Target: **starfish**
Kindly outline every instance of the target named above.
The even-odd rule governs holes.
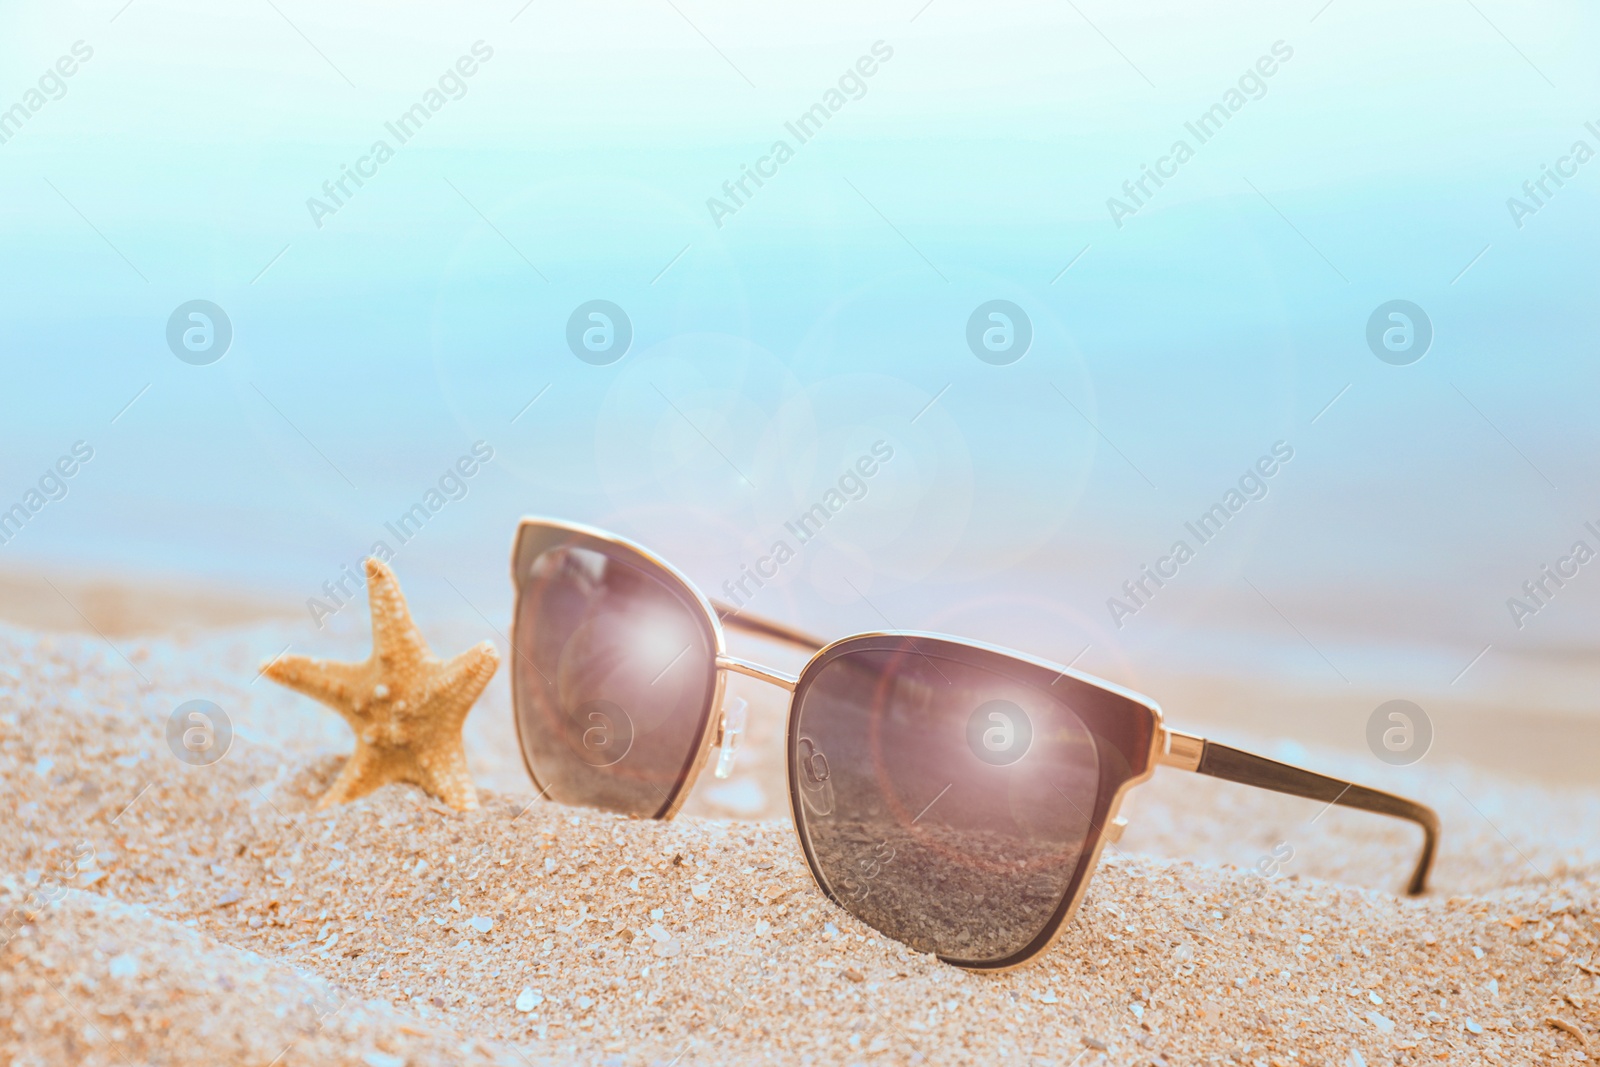
[[[433,656],[413,622],[395,575],[384,563],[369,557],[365,562],[373,636],[373,653],[364,663],[346,663],[286,654],[267,664],[261,672],[273,681],[317,700],[339,713],[355,731],[356,748],[333,784],[317,803],[319,809],[357,799],[390,782],[411,782],[461,812],[479,807],[467,764],[460,730],[471,708],[498,667],[499,656],[488,640],[444,662]]]

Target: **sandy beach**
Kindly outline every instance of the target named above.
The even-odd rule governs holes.
[[[212,5],[111,1],[8,5],[0,19],[0,353],[0,1067],[626,1067],[1013,1064],[1023,1067],[1515,1067],[1600,1060],[1600,363],[1589,355],[1600,324],[1600,149],[1595,4],[932,3],[379,4],[376,0]],[[1072,669],[1160,705],[1164,764],[1122,800],[1117,835],[1095,813],[1144,761],[1149,716],[1068,681]],[[729,736],[739,699],[749,710],[732,773],[671,791],[700,734]],[[968,641],[947,688],[895,665],[910,632]],[[775,649],[753,624],[709,642],[678,579],[731,612],[815,637]],[[544,786],[637,813],[682,804],[670,823],[562,806],[535,793],[513,713],[515,672],[525,728]],[[1442,822],[1428,891],[1406,896],[1430,818]],[[1028,962],[1004,973],[963,972],[878,930],[972,963]],[[1252,778],[1322,796],[1331,806],[1234,783]],[[375,580],[390,569],[416,630]],[[1323,791],[1327,776],[1401,798]],[[1108,841],[1087,883],[1075,858]],[[802,842],[789,806],[813,798]],[[808,857],[856,914],[819,890]],[[569,522],[607,536],[543,537]]]
[[[0,628],[0,901],[8,918],[0,962],[0,1063],[31,1064],[609,1064],[738,1063],[1311,1064],[1580,1062],[1600,1045],[1600,790],[1541,786],[1433,759],[1375,778],[1372,759],[1329,749],[1294,749],[1234,730],[1228,738],[1427,800],[1441,811],[1445,835],[1432,893],[1417,901],[1396,896],[1417,842],[1408,826],[1167,771],[1132,796],[1129,833],[1107,856],[1068,934],[1036,963],[998,976],[968,974],[886,940],[827,902],[811,882],[787,819],[772,812],[782,788],[773,709],[756,708],[749,751],[732,781],[703,780],[685,815],[669,824],[629,820],[537,800],[509,749],[502,677],[469,719],[469,757],[484,793],[482,810],[461,815],[405,785],[330,811],[312,809],[349,748],[343,725],[319,706],[253,677],[257,666],[304,631],[261,619],[250,625],[122,636]],[[227,757],[208,767],[184,766],[167,750],[164,728],[173,707],[200,694],[228,708],[236,736]],[[354,659],[366,651],[355,621],[328,645]],[[1250,870],[1273,850],[1292,856],[1271,879]]]

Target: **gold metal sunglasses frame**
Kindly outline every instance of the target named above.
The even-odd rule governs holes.
[[[555,519],[529,517],[520,522],[511,555],[512,582],[518,597],[535,558],[555,547],[593,548],[654,575],[698,611],[715,653],[712,682],[690,758],[655,818],[670,819],[680,810],[712,752],[721,747],[725,719],[721,713],[727,676],[733,673],[772,684],[790,693],[786,725],[786,765],[793,829],[815,881],[832,902],[850,912],[821,869],[800,826],[804,817],[795,768],[796,698],[808,671],[844,646],[881,639],[937,641],[953,654],[1007,662],[1018,676],[1047,671],[1123,699],[1133,715],[1149,714],[1148,724],[1135,724],[1134,736],[1149,736],[1148,751],[1137,752],[1096,817],[1090,819],[1091,838],[1062,899],[1045,928],[1025,949],[999,960],[940,959],[971,970],[1001,971],[1025,964],[1047,950],[1067,929],[1082,900],[1105,845],[1119,840],[1127,822],[1118,813],[1128,791],[1152,777],[1158,764],[1285,794],[1408,820],[1423,829],[1423,847],[1405,890],[1411,895],[1423,894],[1436,852],[1440,825],[1434,809],[1415,801],[1232,748],[1164,725],[1161,708],[1151,699],[1091,675],[998,646],[944,635],[905,631],[874,631],[827,642],[794,628],[706,598],[685,574],[641,545],[601,529]],[[806,668],[797,676],[728,653],[724,630],[734,630],[812,654]],[[546,791],[528,760],[519,714],[513,713],[524,763],[541,796]],[[516,611],[513,624],[513,655],[518,655],[521,612]],[[513,672],[513,709],[522,705],[517,672]]]

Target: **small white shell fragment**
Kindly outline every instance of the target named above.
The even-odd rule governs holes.
[[[522,1013],[530,1013],[544,1001],[544,997],[530,988],[526,987],[518,994],[515,1003],[516,1010]]]
[[[469,925],[480,933],[488,933],[494,924],[494,919],[484,916],[474,916],[467,921]]]

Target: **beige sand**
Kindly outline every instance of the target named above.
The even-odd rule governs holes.
[[[326,813],[312,810],[349,747],[335,716],[253,677],[254,667],[293,640],[302,652],[359,657],[365,638],[354,624],[316,649],[285,623],[178,638],[0,633],[0,930],[0,1064],[176,1064],[727,1063],[1349,1064],[1577,1062],[1600,1047],[1600,791],[1522,785],[1435,759],[1392,773],[1367,756],[1312,749],[1295,758],[1429,800],[1446,822],[1435,893],[1418,902],[1394,897],[1417,842],[1405,826],[1170,772],[1135,794],[1128,837],[1108,855],[1068,935],[1037,964],[1002,975],[965,974],[888,942],[825,901],[812,884],[786,820],[731,822],[708,815],[778,810],[776,727],[758,711],[752,751],[733,783],[706,782],[685,817],[670,825],[631,821],[534,800],[506,746],[503,675],[469,722],[469,752],[485,808],[462,816],[402,785]],[[167,751],[163,728],[174,706],[199,695],[225,705],[239,733],[231,753],[213,767],[184,767]],[[1295,850],[1282,875],[1264,883],[1237,870],[1282,843]],[[428,633],[442,655],[456,646]]]

